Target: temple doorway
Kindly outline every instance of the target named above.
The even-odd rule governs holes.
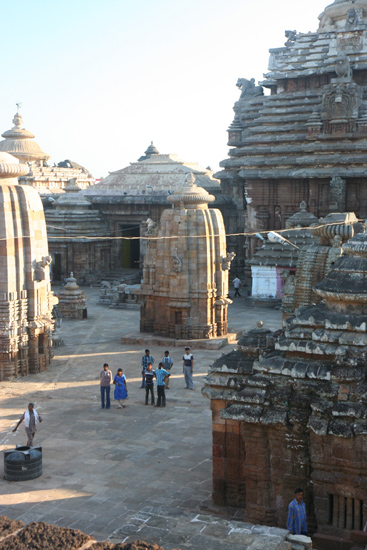
[[[139,239],[133,240],[128,240],[122,239],[122,268],[130,268],[139,269],[140,249],[140,243]],[[121,236],[126,237],[140,237],[140,226],[121,225]]]
[[[50,268],[51,273],[50,273],[52,282],[53,281],[61,281],[62,277],[61,272],[62,274],[61,267],[61,253],[52,253],[51,256],[52,256],[52,260]]]

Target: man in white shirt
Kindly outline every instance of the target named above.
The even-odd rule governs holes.
[[[237,275],[236,277],[233,281],[233,283],[235,291],[234,297],[238,296],[241,297],[240,292],[239,294],[239,289],[241,285],[241,282]]]
[[[183,357],[183,372],[185,377],[186,389],[194,390],[193,377],[193,371],[194,357],[190,352],[190,347],[187,346],[185,349],[185,354]]]
[[[25,429],[27,436],[27,446],[32,447],[33,445],[33,440],[35,435],[36,429],[36,424],[43,421],[41,417],[34,408],[34,403],[29,403],[27,410],[23,413],[17,425],[12,431],[15,432],[24,419],[25,423]]]

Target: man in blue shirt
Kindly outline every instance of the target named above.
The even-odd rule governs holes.
[[[165,399],[165,378],[170,376],[169,372],[164,369],[163,367],[163,363],[161,361],[158,366],[158,368],[155,372],[157,388],[157,407],[161,407],[159,406],[165,407],[166,404]]]
[[[145,353],[145,354],[142,358],[141,364],[142,368],[142,383],[141,388],[145,388],[145,374],[147,370],[149,362],[153,365],[154,361],[154,359],[150,354],[150,350],[146,348]]]
[[[147,369],[145,373],[146,392],[145,405],[148,405],[149,393],[150,391],[151,395],[151,403],[153,406],[155,402],[154,395],[154,381],[155,373],[152,369],[152,364],[148,363]]]
[[[293,501],[289,504],[288,509],[288,513],[287,528],[291,534],[298,535],[307,535],[307,522],[306,507],[303,501],[303,490],[298,487],[295,491],[295,497]]]

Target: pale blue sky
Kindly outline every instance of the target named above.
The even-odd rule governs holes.
[[[0,0],[2,58],[1,62],[0,113],[0,133],[11,127],[17,100],[23,103],[22,113],[26,128],[33,132],[42,148],[52,156],[50,163],[69,158],[89,168],[95,177],[104,176],[110,171],[122,168],[139,157],[153,139],[160,153],[175,153],[186,160],[218,168],[219,162],[227,156],[227,128],[234,117],[232,108],[240,93],[235,85],[238,77],[261,79],[267,68],[269,48],[283,46],[285,29],[296,29],[301,32],[315,31],[318,26],[317,16],[329,2],[322,0],[256,0],[103,0]]]

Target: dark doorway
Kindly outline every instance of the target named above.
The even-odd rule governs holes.
[[[140,243],[139,239],[122,239],[122,268],[132,268],[139,269],[140,251]],[[121,236],[126,237],[140,237],[140,226],[121,225]]]
[[[54,281],[61,281],[61,253],[52,253],[51,256],[52,256],[51,271],[51,280]]]

